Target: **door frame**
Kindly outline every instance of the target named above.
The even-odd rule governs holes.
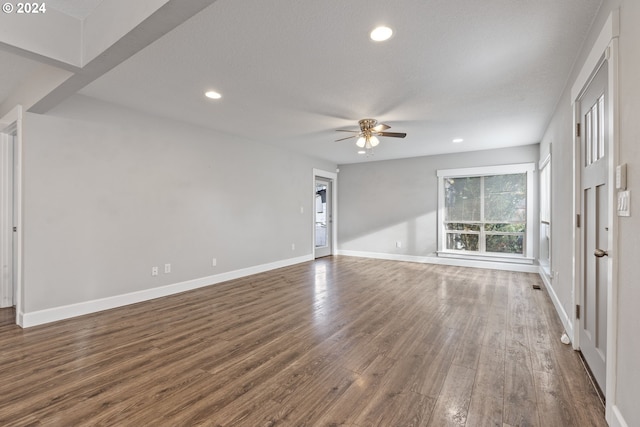
[[[0,120],[0,138],[8,138],[11,134],[13,137],[13,160],[8,160],[13,162],[13,166],[12,170],[13,176],[13,206],[11,215],[15,214],[13,223],[17,228],[17,232],[12,232],[13,244],[14,269],[13,274],[16,286],[14,298],[16,302],[16,324],[23,326],[23,231],[23,176],[22,172],[23,168],[23,109],[21,105],[18,105],[3,117]],[[2,203],[4,210],[8,209],[4,199]],[[1,177],[5,181],[8,177]],[[5,234],[3,238],[8,238]]]
[[[573,113],[573,196],[574,202],[572,218],[576,219],[581,210],[581,162],[580,158],[581,140],[576,131],[577,125],[581,120],[579,99],[603,63],[607,62],[608,70],[608,99],[606,100],[608,116],[608,139],[609,143],[607,155],[608,177],[607,205],[609,234],[608,239],[607,316],[606,377],[605,393],[606,397],[606,420],[611,424],[613,420],[613,408],[616,404],[617,340],[618,248],[618,220],[616,208],[615,167],[619,162],[618,87],[618,58],[619,10],[615,10],[609,16],[590,52],[571,90],[571,98]],[[572,232],[574,245],[572,257],[574,261],[573,281],[573,306],[579,305],[581,299],[580,272],[582,268],[580,252],[581,246],[581,231],[575,220]],[[574,309],[572,317],[572,341],[574,350],[579,350],[580,346],[579,338],[580,322]]]
[[[337,213],[338,209],[337,186],[338,174],[336,173],[314,168],[312,178],[312,190],[310,193],[312,196],[312,206],[315,206],[315,194],[316,178],[320,178],[325,179],[331,182],[331,216],[332,220],[330,236],[327,237],[331,239],[331,255],[337,255],[337,239],[338,217]],[[316,259],[315,246],[315,208],[311,209],[312,238],[311,240],[313,259]]]

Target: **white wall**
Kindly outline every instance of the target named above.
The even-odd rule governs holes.
[[[637,391],[640,384],[640,334],[637,329],[640,324],[640,265],[637,260],[640,253],[640,179],[640,52],[639,48],[640,36],[640,3],[636,0],[623,0],[621,6],[620,65],[620,161],[628,163],[628,188],[632,191],[632,217],[620,218],[619,227],[620,238],[619,253],[619,271],[618,354],[617,405],[629,426],[640,425],[640,408]]]
[[[437,249],[437,170],[442,169],[509,164],[531,162],[537,162],[539,149],[538,144],[519,147],[386,161],[341,165],[339,177],[339,250],[414,256],[434,256]],[[402,242],[402,248],[395,247],[397,240]],[[534,236],[539,235],[536,220]],[[537,240],[534,246],[534,254],[537,254]],[[534,209],[538,218],[536,201]]]
[[[571,231],[574,226],[574,219],[571,214],[573,201],[571,196],[573,176],[571,165],[572,159],[572,111],[569,91],[576,77],[611,11],[620,8],[619,64],[619,162],[628,164],[628,187],[632,195],[631,217],[619,218],[618,276],[617,347],[617,359],[607,362],[617,364],[615,396],[607,396],[608,403],[613,402],[614,412],[607,414],[611,425],[640,426],[640,407],[638,403],[637,390],[640,383],[640,335],[637,330],[640,320],[638,305],[640,301],[640,266],[637,261],[640,250],[640,212],[637,201],[640,196],[640,145],[637,140],[640,133],[640,53],[637,46],[640,39],[640,3],[636,0],[605,0],[590,32],[565,91],[540,146],[540,158],[544,158],[548,151],[548,144],[553,143],[553,180],[552,222],[553,226],[552,249],[552,266],[560,274],[552,286],[564,309],[570,313],[574,303],[572,292],[572,250]]]
[[[313,168],[334,171],[336,166],[269,146],[185,124],[125,110],[81,96],[75,96],[46,115],[27,114],[25,119],[24,148],[24,261],[25,313],[33,312],[120,295],[312,254],[313,193],[312,182]],[[160,276],[151,277],[152,265],[160,268]],[[171,274],[163,274],[164,263],[171,263]],[[212,266],[212,257],[217,257],[217,267]]]

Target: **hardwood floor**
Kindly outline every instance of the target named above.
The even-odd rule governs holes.
[[[14,325],[0,322],[0,426],[85,426],[102,425],[135,426],[551,426],[606,426],[603,409],[575,351],[560,343],[562,327],[546,292],[531,287],[541,279],[531,274],[342,257],[330,257],[177,295],[52,324],[23,330]]]

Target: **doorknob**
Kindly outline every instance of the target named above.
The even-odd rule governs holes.
[[[608,256],[608,252],[604,250],[600,249],[596,249],[594,252],[594,256],[598,257],[599,258],[606,256]]]

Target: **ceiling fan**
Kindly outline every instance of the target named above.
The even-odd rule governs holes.
[[[368,118],[359,120],[360,131],[352,130],[339,129],[336,131],[345,132],[353,132],[354,135],[336,140],[335,142],[357,137],[356,145],[361,148],[364,148],[368,151],[379,144],[378,136],[402,138],[406,137],[406,133],[394,132],[387,132],[385,131],[391,127],[382,123],[378,124],[377,120]]]

